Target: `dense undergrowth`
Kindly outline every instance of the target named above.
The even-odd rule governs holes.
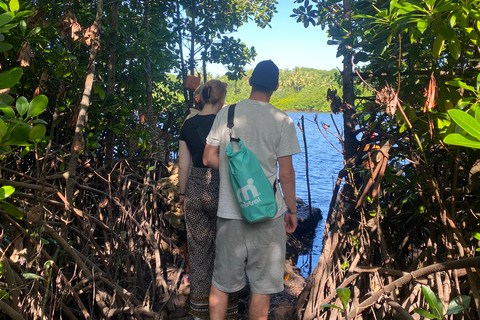
[[[478,102],[480,86],[478,41],[480,37],[478,6],[475,1],[377,1],[373,4],[360,1],[322,2],[307,10],[308,1],[304,1],[305,7],[298,9],[297,16],[314,18],[314,23],[328,26],[332,39],[340,43],[339,52],[344,57],[343,100],[331,94],[332,111],[344,113],[344,131],[338,134],[344,146],[345,168],[340,172],[326,224],[322,256],[297,303],[297,316],[303,319],[480,319],[480,259],[478,255],[480,223],[480,112]],[[358,85],[371,92],[368,96],[358,97],[353,90]],[[363,61],[362,68],[354,65]]]

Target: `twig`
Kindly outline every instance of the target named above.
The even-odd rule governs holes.
[[[314,121],[317,126],[317,127],[319,131],[329,144],[337,151],[341,154],[343,154],[343,152],[338,149],[338,148],[333,145],[333,144],[322,131],[320,128],[318,121],[316,116],[315,115]]]
[[[21,188],[30,189],[40,191],[50,192],[54,192],[57,190],[56,189],[48,187],[46,187],[42,185],[31,184],[29,183],[16,181],[12,180],[0,179],[0,184],[5,185]]]

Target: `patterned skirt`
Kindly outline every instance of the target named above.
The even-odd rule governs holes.
[[[216,225],[219,190],[219,176],[218,171],[210,168],[200,168],[192,167],[188,180],[185,198],[185,220],[186,224],[188,249],[190,260],[190,274],[189,278],[190,282],[190,313],[194,316],[202,318],[207,318],[209,314],[208,309],[208,302],[214,265],[215,251]],[[229,297],[227,316],[229,318],[235,318],[238,313],[238,295],[234,294]]]

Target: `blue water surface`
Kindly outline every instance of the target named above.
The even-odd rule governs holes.
[[[318,263],[322,247],[322,241],[325,224],[325,220],[327,216],[335,182],[339,172],[343,167],[343,157],[341,153],[334,148],[341,150],[341,146],[337,137],[338,133],[334,124],[335,122],[343,137],[343,119],[341,114],[335,115],[328,113],[293,113],[288,113],[296,125],[298,138],[302,153],[293,156],[293,162],[296,174],[296,196],[302,199],[308,205],[308,192],[306,172],[306,167],[305,146],[302,132],[299,127],[301,127],[301,117],[304,116],[304,130],[306,142],[306,148],[308,155],[308,167],[311,201],[313,207],[320,208],[324,219],[319,222],[317,228],[312,250],[310,254],[299,257],[297,265],[302,271],[302,275],[306,278],[311,273]],[[323,128],[323,123],[328,127],[328,134]],[[315,116],[318,123],[320,130],[315,122]],[[330,142],[321,133],[320,128]]]

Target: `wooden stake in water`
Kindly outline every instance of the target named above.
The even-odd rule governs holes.
[[[308,200],[309,212],[309,216],[313,215],[312,214],[311,201],[311,197],[309,179],[309,175],[308,156],[307,145],[306,141],[306,137],[304,128],[304,117],[302,114],[301,120],[301,124],[302,128],[301,129],[303,137],[305,154],[306,168],[306,180],[307,184]]]

